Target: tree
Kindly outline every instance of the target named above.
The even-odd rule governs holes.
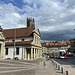
[[[69,47],[67,51],[68,53],[71,52],[72,53],[71,47],[70,48]]]

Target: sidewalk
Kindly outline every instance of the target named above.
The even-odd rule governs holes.
[[[36,74],[34,75],[65,75],[63,74],[58,70],[56,70],[54,66],[50,60],[48,61],[41,61],[37,67]],[[44,64],[44,62],[45,62],[45,63]]]

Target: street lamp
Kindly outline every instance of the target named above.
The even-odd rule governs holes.
[[[75,41],[73,41],[73,46],[75,45]],[[73,48],[72,49],[72,54],[73,52]],[[75,32],[75,29],[74,30]]]

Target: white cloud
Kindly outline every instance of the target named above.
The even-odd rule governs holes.
[[[18,8],[19,7],[12,5],[14,4],[9,3],[7,4],[3,3],[1,4],[0,5],[0,25],[4,28],[12,28],[17,27],[18,24],[21,19],[22,19],[20,14],[18,13],[22,10]],[[23,24],[22,23],[22,25],[23,25]]]
[[[21,18],[20,14],[16,13],[13,13],[12,15],[18,18]]]
[[[60,0],[38,0],[40,1],[34,0],[23,0],[24,5],[23,5],[22,9],[17,7],[18,6],[15,6],[11,3],[5,4],[7,3],[4,3],[0,4],[0,25],[2,25],[4,29],[5,28],[11,28],[18,27],[22,27],[26,26],[26,19],[27,17],[31,17],[35,18],[35,23],[36,27],[40,29],[40,31],[56,32],[58,32],[66,30],[72,30],[74,28],[75,22],[75,17],[74,19],[75,13],[75,1],[73,0],[63,0],[63,2]],[[20,12],[24,14],[22,14],[18,13]]]
[[[25,3],[31,4],[32,0],[23,0],[24,4]]]

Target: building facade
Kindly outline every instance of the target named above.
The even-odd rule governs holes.
[[[3,59],[5,54],[5,39],[3,34],[3,30],[0,25],[0,59]]]
[[[57,40],[56,42],[42,42],[43,50],[42,52],[44,52],[46,50],[46,53],[52,53],[53,51],[56,51],[56,50],[68,50],[68,48],[70,48],[70,41],[58,42]],[[46,49],[44,50],[44,49]],[[45,48],[44,48],[45,47]]]
[[[27,18],[27,27],[26,28],[22,28],[8,29],[4,30],[4,34],[6,39],[5,44],[5,49],[6,47],[5,52],[5,59],[9,58],[12,59],[16,57],[18,57],[20,59],[26,60],[30,60],[38,58],[42,56],[42,47],[40,41],[40,37],[41,35],[39,29],[35,30],[35,26],[34,19]]]
[[[70,52],[75,54],[75,39],[71,39],[70,41],[71,43]]]
[[[48,52],[48,47],[46,43],[47,42],[43,42],[41,43],[42,47],[42,54],[47,54]]]

